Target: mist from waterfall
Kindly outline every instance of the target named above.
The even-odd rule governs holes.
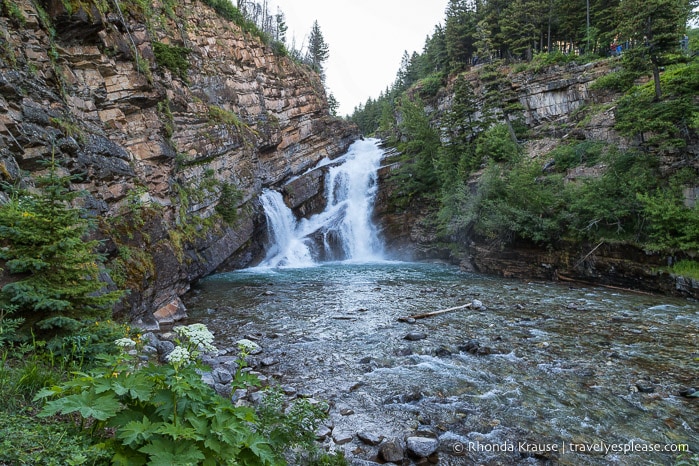
[[[326,206],[325,210],[307,219],[296,219],[293,213],[285,203],[281,192],[265,189],[260,198],[267,221],[268,235],[270,242],[261,267],[308,267],[326,261],[370,262],[383,260],[383,247],[376,228],[371,220],[374,203],[378,188],[377,172],[384,153],[378,146],[378,139],[368,139],[355,142],[345,155],[333,161],[323,160],[317,166],[331,165],[327,170],[325,181],[325,192]]]

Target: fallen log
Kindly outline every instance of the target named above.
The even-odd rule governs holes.
[[[397,320],[401,321],[406,321],[410,319],[414,319],[416,320],[430,317],[450,312],[463,309],[470,308],[472,307],[473,303],[467,303],[467,304],[460,306],[449,308],[431,312],[421,314],[411,315],[406,317],[402,317]]]
[[[645,295],[650,296],[655,296],[655,294],[653,293],[627,288],[620,287],[598,283],[591,282],[583,280],[571,278],[557,273],[557,279],[561,281],[570,282],[579,284],[583,285],[600,287],[627,292]]]

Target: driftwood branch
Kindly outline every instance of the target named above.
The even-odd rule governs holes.
[[[602,241],[595,247],[585,256],[579,261],[577,263],[574,268],[576,268],[583,262],[600,247],[604,244],[604,241]]]
[[[654,296],[654,294],[649,292],[627,288],[619,287],[615,286],[596,283],[586,281],[572,278],[559,274],[557,274],[557,278],[561,281],[576,283],[584,285],[600,287],[616,290],[633,293],[651,296]]]
[[[413,315],[406,317],[402,317],[397,320],[401,321],[406,321],[410,319],[421,319],[454,311],[468,308],[472,308],[473,303],[467,303],[467,304],[455,307],[440,310],[426,313]]]

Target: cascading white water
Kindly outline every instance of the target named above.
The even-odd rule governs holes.
[[[307,267],[326,260],[340,260],[356,262],[380,261],[383,257],[383,248],[371,219],[374,201],[377,191],[377,173],[383,153],[375,138],[354,142],[346,154],[339,159],[328,170],[325,182],[326,207],[324,211],[309,218],[298,221],[285,203],[281,194],[272,190],[263,190],[261,201],[267,221],[270,242],[265,260],[260,265],[264,267]],[[324,160],[319,165],[328,165]]]

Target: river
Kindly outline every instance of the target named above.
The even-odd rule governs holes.
[[[382,158],[375,141],[361,141],[328,171],[325,196],[330,200],[326,211],[308,219],[295,219],[277,192],[266,191],[261,200],[267,213],[270,242],[267,255],[260,267],[216,275],[200,281],[186,300],[191,322],[203,322],[216,334],[218,347],[235,347],[235,341],[252,336],[264,349],[254,362],[260,370],[300,394],[329,401],[333,430],[325,445],[345,452],[349,457],[376,461],[378,449],[356,436],[403,439],[414,436],[437,439],[439,448],[430,459],[442,465],[495,464],[634,465],[675,463],[683,444],[699,453],[699,410],[697,399],[685,396],[691,387],[699,388],[696,359],[699,336],[699,305],[687,300],[547,282],[505,279],[464,272],[448,264],[384,261],[379,233],[370,221],[376,182],[375,171]],[[456,310],[407,323],[398,318],[459,306],[479,300],[485,308]]]
[[[550,459],[562,464],[673,464],[678,452],[574,452],[570,448],[670,448],[687,443],[692,451],[699,451],[699,411],[696,400],[678,395],[683,388],[697,383],[695,358],[699,335],[699,312],[695,303],[673,299],[624,293],[600,288],[585,288],[487,277],[461,272],[454,267],[437,264],[393,263],[357,265],[337,263],[310,268],[243,271],[217,275],[201,281],[188,305],[192,321],[203,322],[216,333],[220,345],[228,346],[247,335],[257,336],[266,356],[276,362],[266,371],[280,375],[281,383],[333,403],[334,431],[353,434],[365,430],[389,438],[431,434],[440,439],[440,464],[543,464]],[[398,322],[399,317],[462,305],[476,299],[482,301],[487,310],[464,309],[408,323]],[[357,456],[372,459],[377,450],[356,439],[341,447]],[[520,442],[559,450],[538,454],[520,451]],[[413,342],[404,339],[410,333],[424,333],[427,338]],[[475,451],[454,452],[460,444]],[[350,416],[339,415],[342,410],[354,411]]]

